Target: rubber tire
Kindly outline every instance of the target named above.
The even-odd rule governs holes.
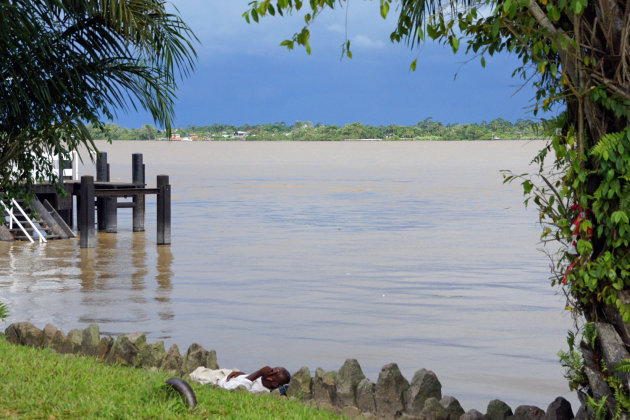
[[[181,378],[174,377],[167,380],[166,383],[168,384],[184,398],[188,407],[193,408],[197,405],[196,397],[194,392],[190,385],[184,380]]]

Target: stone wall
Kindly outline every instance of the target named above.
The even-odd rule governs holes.
[[[145,333],[122,334],[115,338],[108,336],[101,336],[98,325],[92,324],[83,330],[77,329],[71,330],[67,335],[55,327],[49,324],[45,326],[43,330],[28,322],[10,324],[5,331],[5,338],[12,343],[37,347],[48,347],[56,352],[64,354],[80,354],[95,357],[107,363],[117,363],[124,366],[151,368],[167,371],[177,375],[187,375],[197,367],[202,365],[214,369],[218,368],[215,350],[208,351],[196,343],[191,344],[185,354],[181,355],[178,346],[174,343],[167,352],[163,342],[147,343]]]
[[[430,420],[536,420],[540,419],[557,420],[569,420],[574,418],[570,403],[560,396],[551,403],[546,412],[537,407],[524,405],[513,410],[502,401],[494,400],[489,403],[485,415],[476,410],[465,411],[454,397],[442,395],[442,386],[434,372],[424,369],[417,371],[410,382],[403,376],[395,362],[383,366],[375,384],[366,378],[357,360],[349,358],[338,371],[326,372],[318,367],[312,376],[309,368],[303,367],[293,374],[287,390],[287,396],[318,407],[332,410],[349,417],[374,417],[382,419],[400,418]],[[215,350],[207,350],[194,342],[182,356],[174,343],[167,352],[163,342],[147,343],[145,333],[122,334],[117,337],[101,336],[98,325],[92,324],[83,330],[75,329],[66,334],[50,324],[45,326],[43,330],[28,322],[9,324],[4,333],[8,342],[35,347],[47,347],[58,353],[81,354],[98,358],[106,363],[116,363],[127,366],[167,371],[175,375],[185,376],[199,366],[218,369]]]

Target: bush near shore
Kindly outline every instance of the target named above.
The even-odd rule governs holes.
[[[191,418],[236,419],[339,419],[339,415],[309,407],[297,402],[269,395],[255,395],[244,392],[228,392],[223,390],[191,383],[199,402],[195,409],[189,409],[178,394],[169,390],[164,381],[173,375],[163,372],[155,372],[143,369],[134,369],[117,365],[108,366],[93,357],[59,354],[47,349],[38,349],[27,346],[17,346],[6,341],[5,336],[0,336],[0,418],[43,419],[115,418],[120,419],[186,419]]]

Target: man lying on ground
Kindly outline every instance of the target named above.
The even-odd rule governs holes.
[[[202,384],[212,384],[228,390],[232,390],[242,386],[249,391],[254,393],[261,392],[267,392],[284,386],[289,383],[291,377],[288,371],[282,367],[273,367],[265,366],[258,370],[248,375],[237,370],[220,369],[214,370],[200,366],[190,374],[191,379]]]

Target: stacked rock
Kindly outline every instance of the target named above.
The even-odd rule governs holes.
[[[507,404],[499,400],[494,400],[489,403],[485,415],[474,409],[465,412],[458,400],[451,396],[442,396],[442,386],[434,372],[424,369],[417,371],[410,384],[403,376],[395,362],[383,366],[376,383],[372,383],[363,373],[356,359],[348,359],[338,371],[326,372],[319,367],[312,378],[309,368],[303,367],[292,375],[287,392],[287,396],[318,407],[336,411],[347,417],[374,417],[382,419],[455,420],[570,420],[574,418],[570,403],[566,399],[559,397],[549,405],[547,412],[535,406],[524,405],[517,407],[514,412]]]
[[[192,343],[183,357],[176,344],[172,345],[167,353],[163,342],[147,343],[145,333],[122,334],[115,339],[109,336],[101,337],[98,325],[92,324],[83,330],[77,329],[72,330],[66,335],[60,330],[49,324],[42,330],[27,322],[10,324],[5,331],[7,341],[17,344],[35,347],[48,347],[56,352],[64,354],[80,354],[96,357],[110,364],[117,363],[124,366],[158,369],[170,372],[177,375],[187,375],[199,366],[204,366],[214,369],[218,369],[215,350],[208,351],[196,343]]]

